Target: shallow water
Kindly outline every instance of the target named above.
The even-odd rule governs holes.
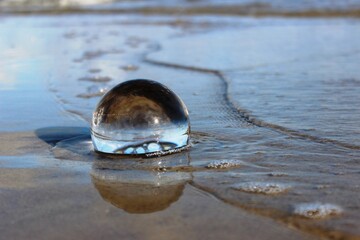
[[[77,228],[84,229],[96,215],[110,238],[116,226],[108,220],[122,220],[125,237],[137,233],[136,238],[141,238],[146,232],[173,231],[191,236],[204,236],[199,226],[205,227],[208,235],[221,236],[227,225],[230,239],[243,234],[250,239],[256,230],[250,233],[238,228],[240,215],[228,214],[235,208],[243,209],[251,216],[244,226],[270,220],[266,229],[276,229],[267,236],[258,235],[258,239],[267,239],[274,236],[298,239],[315,238],[355,239],[360,236],[359,227],[360,208],[358,198],[360,175],[358,137],[359,104],[357,90],[359,51],[358,34],[359,20],[299,19],[204,18],[142,17],[129,15],[119,16],[73,16],[9,17],[0,22],[0,34],[7,37],[0,40],[1,73],[0,77],[1,101],[9,104],[1,105],[1,131],[11,133],[1,138],[2,143],[15,138],[13,153],[7,152],[7,147],[0,148],[2,177],[1,203],[7,211],[1,216],[12,221],[0,223],[6,236],[22,236],[9,228],[11,222],[21,226],[40,215],[50,218],[56,216],[57,224],[68,230],[75,228],[60,221],[64,219],[83,222]],[[183,99],[189,109],[192,132],[192,149],[182,153],[159,158],[115,159],[111,156],[95,154],[90,141],[88,126],[94,109],[104,91],[121,82],[142,77],[154,79],[168,86]],[[45,193],[49,200],[42,211],[38,206],[32,214],[27,209],[26,199],[32,203],[47,200],[34,197]],[[24,229],[25,233],[44,228],[48,224],[37,220]],[[168,222],[177,222],[190,224],[189,233],[184,233]],[[210,224],[215,215],[225,223],[217,228]],[[149,213],[148,217],[136,217],[124,213]],[[5,176],[19,176],[10,186]],[[197,206],[193,199],[198,200],[208,208]],[[110,81],[84,81],[84,79],[107,79]],[[35,131],[34,135],[17,133],[21,131]],[[32,146],[37,146],[32,152],[32,157],[26,158]],[[174,212],[178,219],[166,220]],[[173,25],[186,19],[187,25]],[[114,206],[109,212],[102,211],[105,207]],[[150,223],[145,218],[154,219],[148,227],[140,227]],[[86,211],[81,204],[95,210]],[[22,157],[6,157],[15,153]],[[57,236],[55,230],[47,236]],[[11,199],[17,198],[17,202],[11,204]],[[297,233],[294,228],[307,233]]]

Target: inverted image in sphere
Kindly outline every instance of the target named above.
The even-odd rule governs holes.
[[[187,108],[181,99],[173,92],[165,86],[157,82],[149,80],[140,79],[124,82],[119,84],[105,94],[98,104],[93,115],[91,131],[92,139],[96,151],[115,154],[132,154],[130,155],[155,153],[158,154],[164,154],[172,152],[188,146],[189,142],[190,125]]]

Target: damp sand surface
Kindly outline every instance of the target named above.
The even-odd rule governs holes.
[[[0,21],[0,207],[0,228],[2,237],[10,239],[64,239],[64,231],[67,239],[120,239],[360,239],[360,207],[359,203],[360,157],[359,132],[359,69],[357,65],[360,59],[360,21],[356,19],[304,19],[201,16],[83,15],[72,14],[64,16],[1,16]],[[190,150],[177,154],[156,158],[115,158],[94,153],[89,134],[89,123],[95,106],[103,94],[118,83],[134,78],[146,78],[156,80],[168,86],[182,98],[188,107],[192,129],[192,146]]]

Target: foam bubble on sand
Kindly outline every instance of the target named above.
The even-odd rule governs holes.
[[[250,193],[269,194],[277,194],[282,193],[288,190],[291,186],[279,183],[259,182],[248,182],[246,183],[242,183],[236,184],[232,186],[233,189],[242,191]]]
[[[314,203],[302,203],[295,206],[293,212],[294,214],[313,219],[319,219],[329,217],[329,216],[340,215],[343,211],[341,207],[337,205],[326,203],[322,203],[316,202]]]
[[[242,165],[242,162],[237,160],[219,160],[212,162],[207,165],[206,168],[213,169],[223,169],[235,167]]]

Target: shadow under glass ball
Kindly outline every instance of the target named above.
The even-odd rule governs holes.
[[[93,115],[91,131],[91,135],[95,150],[103,153],[133,155],[149,154],[153,153],[166,154],[170,153],[175,150],[180,150],[188,146],[189,142],[190,125],[187,108],[181,99],[173,92],[165,86],[155,81],[139,79],[140,80],[132,80],[119,84],[105,94],[98,104]]]

